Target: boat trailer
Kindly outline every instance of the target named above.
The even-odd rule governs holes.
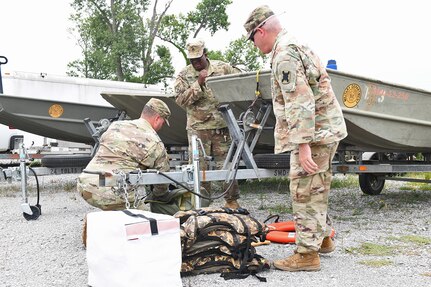
[[[220,106],[220,110],[227,124],[232,140],[232,144],[229,150],[228,155],[221,170],[199,170],[199,152],[198,148],[199,138],[192,137],[192,164],[180,166],[174,171],[164,173],[154,170],[138,170],[125,174],[99,173],[100,186],[116,186],[185,183],[189,189],[194,189],[196,208],[200,207],[199,193],[201,181],[222,181],[228,183],[236,179],[259,179],[274,177],[284,177],[289,175],[290,158],[289,154],[274,155],[274,154],[253,155],[253,150],[263,129],[272,129],[272,127],[266,127],[266,121],[271,111],[271,104],[263,101],[256,114],[251,108],[241,114],[237,120],[228,104]],[[431,155],[426,153],[424,159],[418,160],[411,155],[404,158],[392,158],[388,155],[382,157],[385,153],[365,152],[357,150],[350,150],[341,144],[333,161],[333,172],[343,174],[358,174],[360,188],[367,195],[379,195],[383,188],[386,180],[407,181],[412,182],[431,183],[431,180],[400,177],[405,173],[412,172],[431,172]]]
[[[75,168],[71,172],[70,168],[28,168],[26,163],[28,159],[23,144],[20,150],[20,167],[9,168],[0,172],[0,179],[13,179],[21,180],[22,200],[21,208],[24,216],[27,220],[37,219],[41,213],[41,207],[39,203],[39,189],[37,203],[34,207],[28,203],[27,182],[27,177],[30,173],[35,176],[42,175],[86,172],[99,174],[99,186],[110,186],[119,189],[132,186],[142,186],[154,184],[175,184],[186,188],[194,194],[195,208],[201,207],[200,190],[201,182],[216,181],[222,181],[229,183],[236,179],[258,179],[288,176],[289,168],[289,154],[276,155],[272,154],[253,154],[253,150],[263,130],[273,128],[267,127],[266,123],[272,108],[270,103],[263,101],[256,111],[254,103],[236,119],[234,114],[228,104],[220,106],[220,110],[228,126],[232,141],[227,157],[221,170],[200,170],[200,163],[201,158],[199,150],[203,151],[203,159],[210,159],[206,156],[199,138],[192,136],[192,159],[190,164],[176,166],[174,171],[162,172],[155,170],[137,170],[127,173],[111,173],[96,171],[87,171],[83,168]],[[401,160],[388,157],[382,158],[382,153],[374,153],[348,150],[341,143],[333,163],[333,172],[344,174],[358,174],[360,188],[365,194],[374,195],[380,194],[384,186],[385,180],[392,180],[431,183],[431,180],[399,177],[399,175],[410,172],[431,172],[431,155],[426,153],[422,160],[415,159],[411,156]],[[93,137],[97,142],[102,133],[90,125],[88,127]]]

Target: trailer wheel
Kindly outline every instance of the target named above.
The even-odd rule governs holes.
[[[257,154],[253,156],[256,164],[259,168],[280,169],[289,169],[290,167],[290,153],[284,153],[282,154]]]
[[[32,212],[32,214],[30,215],[24,212],[23,213],[24,218],[28,221],[29,220],[35,220],[41,215],[41,211],[39,207],[35,206],[30,206],[30,208]]]
[[[376,195],[380,194],[385,184],[385,179],[375,174],[362,173],[364,174],[359,174],[359,183],[360,187],[363,192],[364,193],[368,195]]]
[[[62,155],[47,155],[42,158],[41,161],[42,166],[49,167],[47,168],[66,167],[86,167],[87,165],[90,161],[92,157],[89,155],[66,155],[68,156]]]

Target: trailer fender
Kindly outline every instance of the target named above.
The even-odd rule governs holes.
[[[370,160],[375,159],[375,155],[378,153],[374,152],[363,152],[362,155],[362,160],[364,161],[366,160]]]
[[[86,167],[92,158],[90,155],[86,155],[79,154],[75,155],[47,155],[42,158],[41,161],[42,166],[49,167],[47,168],[68,167]]]

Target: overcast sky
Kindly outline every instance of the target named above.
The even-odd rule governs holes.
[[[201,34],[210,49],[223,49],[233,40],[245,33],[242,26],[249,13],[258,5],[267,4],[277,13],[285,12],[281,17],[284,25],[298,40],[309,45],[320,57],[325,64],[329,59],[336,59],[340,71],[431,91],[431,76],[429,70],[431,66],[431,42],[428,29],[431,25],[427,1],[419,0],[402,1],[376,0],[349,1],[343,0],[314,0],[288,1],[234,0],[228,9],[231,25],[228,32],[223,31],[217,32],[213,37]],[[80,56],[80,51],[76,45],[76,41],[66,30],[73,25],[68,19],[71,12],[69,0],[0,0],[0,55],[8,57],[9,63],[1,67],[2,71],[46,72],[50,74],[65,75],[67,63]],[[175,0],[170,12],[179,11],[186,12],[195,6],[198,0]],[[183,63],[180,57],[175,55],[176,71],[182,68]]]

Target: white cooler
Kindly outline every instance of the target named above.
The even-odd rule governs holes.
[[[124,211],[101,211],[89,213],[87,217],[87,246],[86,253],[89,272],[88,277],[88,285],[95,287],[116,287],[125,286],[130,287],[137,286],[141,287],[148,286],[182,286],[180,274],[182,253],[181,255],[180,229],[179,220],[172,216],[131,209]]]

